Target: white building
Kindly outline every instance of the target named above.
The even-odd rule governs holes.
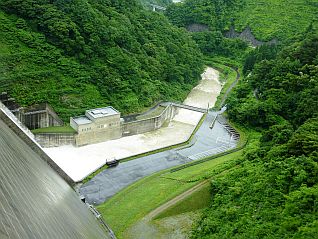
[[[106,107],[89,110],[87,110],[83,116],[73,117],[70,118],[70,126],[78,133],[75,137],[75,142],[77,146],[101,142],[114,139],[117,139],[121,137],[120,114],[117,110],[110,106]]]

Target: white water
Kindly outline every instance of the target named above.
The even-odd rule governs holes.
[[[80,181],[105,163],[106,159],[116,158],[120,159],[172,145],[184,142],[189,138],[202,116],[202,113],[192,111],[184,109],[180,109],[178,114],[174,118],[168,126],[148,133],[131,136],[96,144],[89,145],[81,147],[75,147],[71,145],[44,149],[53,160],[75,181]],[[184,103],[193,106],[204,108],[208,106],[212,108],[222,88],[219,79],[219,72],[211,68],[207,68],[202,75],[202,79],[198,85],[191,91]]]

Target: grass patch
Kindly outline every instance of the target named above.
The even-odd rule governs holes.
[[[210,161],[172,173],[168,170],[163,171],[143,179],[135,183],[118,193],[105,203],[98,206],[97,208],[103,216],[106,221],[111,227],[119,238],[123,238],[125,230],[142,218],[154,209],[185,191],[199,183],[192,180],[201,176],[199,174],[206,174],[210,171],[209,177],[212,177],[218,174],[226,171],[226,169],[222,170],[220,166],[218,170],[214,170],[216,166],[236,159],[241,156],[242,150],[233,154],[224,156],[211,161]]]
[[[176,171],[172,173],[161,175],[163,176],[160,177],[179,181],[186,182],[195,182],[210,178],[215,175],[227,170],[235,165],[234,159],[239,158],[242,154],[242,150],[221,157],[215,158],[212,160],[208,161],[188,167],[185,168],[181,170]],[[207,157],[210,158],[212,157]]]
[[[153,219],[161,219],[167,217],[173,216],[188,212],[194,211],[208,207],[210,203],[211,194],[210,189],[210,183],[206,183],[197,191],[196,191],[184,199],[178,202],[174,205],[162,212]]]
[[[31,132],[35,134],[46,133],[76,133],[76,132],[70,125],[67,125],[63,126],[58,126],[42,128],[32,130]]]
[[[225,99],[225,95],[228,90],[235,81],[237,76],[237,75],[236,71],[229,67],[225,67],[226,71],[227,69],[227,74],[225,76],[225,80],[226,78],[225,84],[224,84],[220,93],[214,106],[215,109],[220,109],[222,107],[222,103]]]
[[[143,179],[123,190],[117,194],[105,203],[97,207],[99,211],[115,233],[118,238],[122,238],[125,230],[134,223],[146,215],[155,208],[185,191],[195,185],[195,183],[184,183],[173,180],[159,178],[160,173]]]

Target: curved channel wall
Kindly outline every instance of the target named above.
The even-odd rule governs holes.
[[[15,132],[24,132],[12,121],[10,127],[3,119],[8,119],[4,111],[0,109],[0,205],[0,238],[21,238],[26,239],[30,238],[39,239],[45,238],[52,239],[91,239],[108,238],[104,231],[96,219],[84,203],[82,203],[78,196],[62,177],[55,172],[25,141],[26,140]],[[24,138],[29,138],[25,134]]]

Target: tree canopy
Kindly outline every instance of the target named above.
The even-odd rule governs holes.
[[[80,113],[85,109],[110,104],[125,113],[138,111],[160,100],[182,100],[199,79],[203,68],[200,52],[195,43],[186,32],[171,25],[163,15],[144,10],[139,2],[128,0],[100,0],[96,1],[82,0],[63,1],[57,0],[52,1],[46,0],[37,1],[31,0],[3,0],[0,4],[1,29],[0,38],[1,48],[0,52],[1,62],[0,90],[9,92],[22,105],[30,105],[36,103],[49,102],[66,121],[69,116]]]
[[[289,46],[278,51],[271,49],[255,49],[254,54],[255,63],[249,75],[243,79],[227,101],[228,109],[228,114],[231,120],[247,127],[261,132],[261,139],[251,139],[245,150],[243,157],[239,159],[238,164],[233,170],[211,181],[211,206],[206,209],[194,228],[192,238],[316,238],[318,231],[318,108],[318,63],[317,32],[310,32],[305,35],[305,39],[297,41]]]

